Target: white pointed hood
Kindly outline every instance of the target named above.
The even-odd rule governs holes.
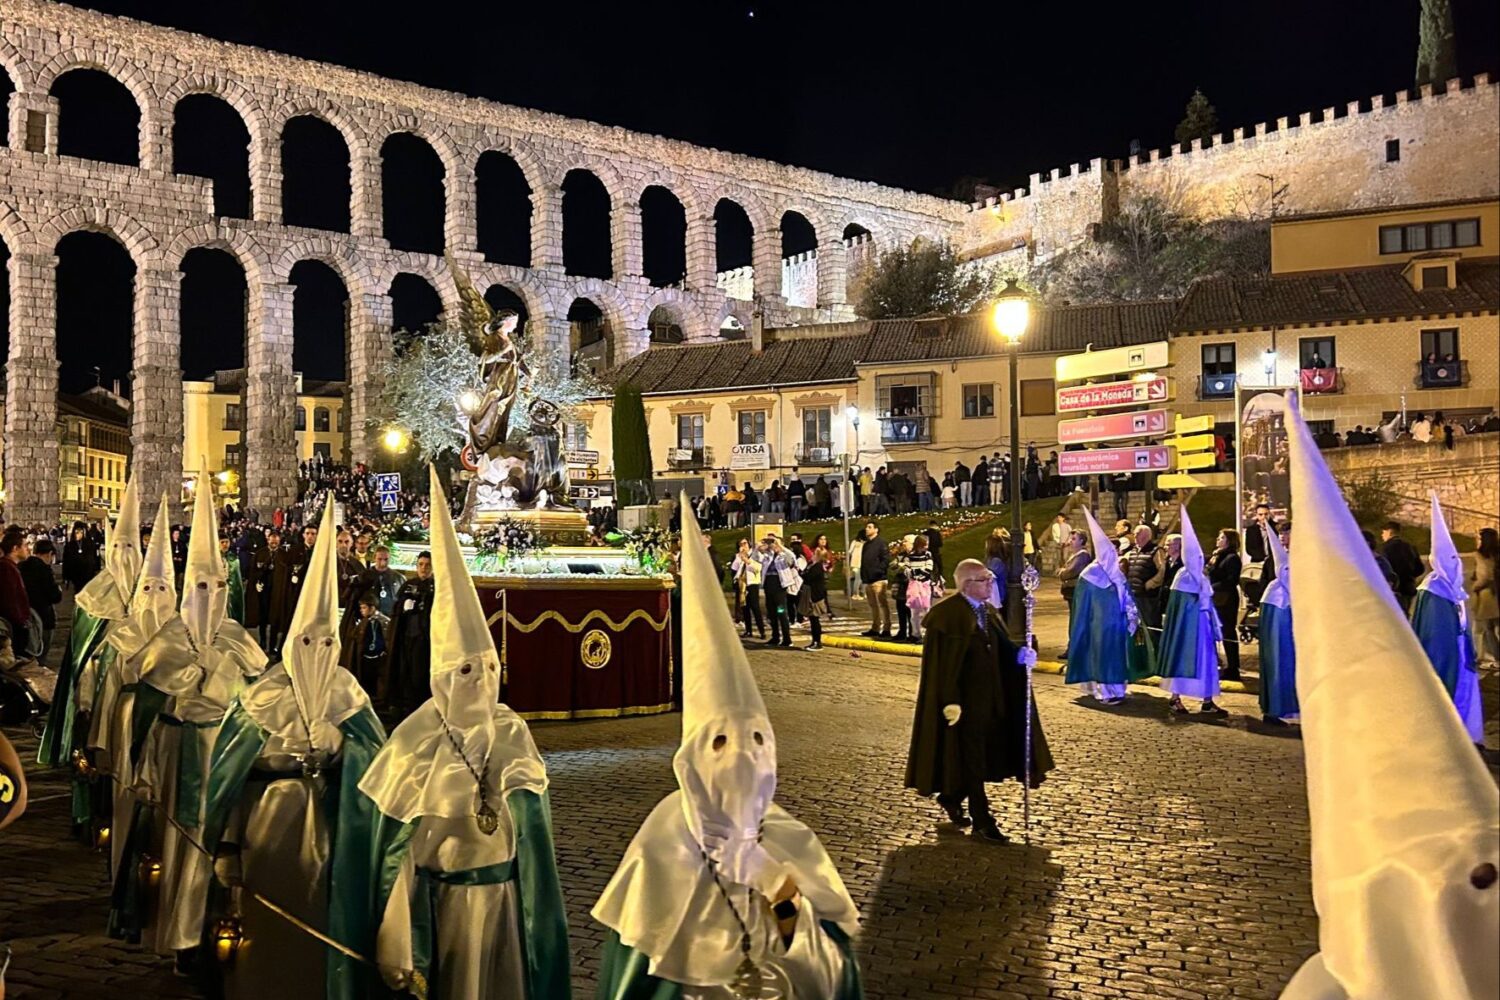
[[[1193,592],[1200,598],[1200,606],[1212,606],[1212,586],[1205,571],[1205,556],[1191,520],[1187,505],[1183,504],[1180,509],[1183,566],[1177,574],[1172,585],[1173,590]]]
[[[1482,866],[1500,864],[1500,791],[1472,745],[1447,694],[1377,567],[1294,403],[1288,403],[1294,541],[1299,551],[1319,553],[1300,565],[1292,606],[1312,834],[1313,896],[1320,919],[1320,954],[1311,958],[1282,995],[1286,998],[1494,998],[1500,991],[1500,886],[1484,883]]]
[[[1419,589],[1428,591],[1458,605],[1460,622],[1466,624],[1465,604],[1467,597],[1463,584],[1463,571],[1462,562],[1450,535],[1437,493],[1433,491],[1431,495],[1431,550],[1429,556],[1431,571],[1419,585]]]
[[[177,597],[170,541],[171,524],[168,498],[162,495],[150,540],[128,607],[128,620],[107,639],[121,656],[128,659],[136,655],[177,613]]]
[[[1260,603],[1284,609],[1290,608],[1290,565],[1288,552],[1281,540],[1279,531],[1267,526],[1264,530],[1276,569],[1276,576],[1263,592]]]
[[[1122,609],[1131,601],[1128,583],[1119,565],[1120,551],[1105,533],[1089,509],[1085,507],[1084,512],[1094,550],[1094,559],[1082,572],[1081,577],[1095,586],[1102,588],[1113,587],[1119,596]]]
[[[338,672],[341,650],[336,565],[336,533],[332,503],[325,503],[318,534],[308,564],[306,577],[283,646],[285,667],[299,712],[310,725],[333,728],[329,720],[329,699]],[[313,742],[319,747],[328,746],[315,727]],[[322,736],[332,741],[332,733],[324,732]]]
[[[647,956],[650,975],[689,986],[721,986],[731,981],[741,956],[737,946],[741,932],[703,860],[701,843],[704,818],[731,829],[732,836],[719,855],[727,889],[739,901],[748,895],[734,885],[735,860],[757,842],[791,878],[818,919],[833,921],[852,934],[859,916],[839,874],[814,832],[772,802],[776,785],[776,745],[770,721],[705,548],[696,542],[701,531],[689,503],[682,497],[682,560],[683,738],[672,763],[681,789],[666,796],[643,823],[591,915],[617,933],[623,943]]]
[[[180,614],[193,643],[201,649],[211,646],[227,614],[228,604],[228,571],[218,549],[218,526],[212,490],[212,481],[206,472],[199,472],[194,499],[194,513],[189,541]]]
[[[120,513],[112,529],[108,517],[104,519],[104,572],[96,575],[77,595],[77,604],[87,613],[96,618],[111,620],[122,620],[128,615],[128,604],[143,562],[140,540],[140,511],[138,477],[132,475],[128,481],[121,503]]]
[[[434,583],[430,631],[430,671],[432,698],[399,725],[359,785],[384,813],[406,823],[421,815],[455,818],[475,815],[482,802],[503,813],[505,795],[523,789],[541,793],[547,789],[546,771],[524,721],[499,701],[500,663],[478,593],[466,567],[442,484],[433,468],[429,467],[430,501],[430,538]],[[487,775],[482,796],[470,767]],[[463,756],[452,746],[455,738],[463,749]]]

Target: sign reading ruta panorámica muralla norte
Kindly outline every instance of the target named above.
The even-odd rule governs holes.
[[[761,443],[759,444],[742,444],[736,445],[731,449],[730,468],[734,470],[768,470],[771,466],[770,445]]]
[[[1143,344],[1058,357],[1055,361],[1055,377],[1058,382],[1077,381],[1109,375],[1150,371],[1169,366],[1169,349],[1166,340]]]
[[[1165,376],[1151,375],[1123,381],[1091,384],[1057,389],[1057,409],[1059,413],[1073,413],[1122,408],[1145,404],[1165,403],[1172,398],[1171,383]]]
[[[1169,449],[1160,446],[1084,450],[1063,452],[1059,457],[1059,476],[1083,476],[1113,473],[1156,472],[1168,470],[1170,461]]]
[[[1063,445],[1079,444],[1147,437],[1161,437],[1167,434],[1171,415],[1167,409],[1151,409],[1138,412],[1107,414],[1058,422],[1058,442]]]

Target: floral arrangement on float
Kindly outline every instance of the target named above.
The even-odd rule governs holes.
[[[640,568],[651,574],[669,573],[671,551],[676,538],[676,534],[658,525],[652,524],[621,534],[625,551]]]

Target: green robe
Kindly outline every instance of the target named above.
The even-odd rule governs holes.
[[[75,747],[74,730],[77,712],[76,683],[87,661],[102,640],[108,621],[96,618],[75,606],[69,649],[58,669],[55,690],[49,710],[47,722],[38,751],[38,762],[45,766],[62,766],[67,764]]]
[[[610,930],[606,938],[596,1000],[681,1000],[683,988],[680,984],[659,979],[649,974],[649,957],[621,942],[617,932]],[[848,937],[838,925],[831,921],[819,920],[820,927],[836,944],[844,958],[842,980],[836,994],[829,998],[797,998],[797,1000],[862,1000],[863,995],[858,966]]]
[[[232,555],[224,557],[228,575],[228,597],[227,616],[241,625],[245,625],[245,598],[244,583],[238,558]]]
[[[338,726],[344,740],[340,755],[339,782],[330,782],[322,805],[333,818],[332,858],[329,870],[328,927],[319,929],[361,955],[373,957],[380,910],[374,907],[381,858],[377,850],[385,835],[383,828],[389,823],[357,786],[387,735],[369,706]],[[252,768],[268,737],[237,700],[224,720],[213,751],[203,832],[205,848],[216,850]],[[381,988],[375,970],[330,947],[327,958],[326,994],[329,1000],[351,1000],[373,995]]]
[[[1414,601],[1411,618],[1413,628],[1434,669],[1450,697],[1455,699],[1462,669],[1472,670],[1476,659],[1469,633],[1461,626],[1457,606],[1451,601],[1428,590],[1420,590]]]
[[[510,862],[462,872],[426,873],[418,868],[411,904],[412,955],[416,973],[425,983],[435,983],[438,934],[432,902],[433,883],[478,884],[516,880],[529,1000],[567,1000],[571,995],[571,965],[565,907],[557,874],[548,794],[518,788],[505,796],[516,838],[516,855]],[[421,817],[405,825],[386,818],[382,833],[385,837],[373,912],[376,923],[382,918]],[[518,1000],[522,998],[464,998],[464,1000]]]

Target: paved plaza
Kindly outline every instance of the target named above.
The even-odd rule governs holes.
[[[982,846],[938,821],[940,811],[901,788],[918,664],[915,658],[828,649],[818,654],[751,648],[750,657],[777,729],[780,768],[779,803],[820,832],[860,908],[864,924],[857,943],[869,998],[962,997],[1273,997],[1316,944],[1301,743],[1296,729],[1271,730],[1259,723],[1253,695],[1227,694],[1228,720],[1170,717],[1158,690],[1139,687],[1121,710],[1095,709],[1049,675],[1037,674],[1037,699],[1059,768],[1034,796],[1033,844],[1021,846],[1021,796],[1014,782],[999,789],[995,807],[1012,845]],[[198,995],[163,960],[103,936],[108,891],[103,860],[68,838],[63,772],[33,773],[33,805],[21,823],[0,836],[0,934],[16,951],[8,982],[11,998]],[[551,775],[559,864],[567,896],[578,997],[592,997],[603,930],[587,916],[637,826],[660,797],[675,788],[670,765],[681,722],[674,716],[533,725]],[[14,729],[9,734],[29,760],[36,740]]]

